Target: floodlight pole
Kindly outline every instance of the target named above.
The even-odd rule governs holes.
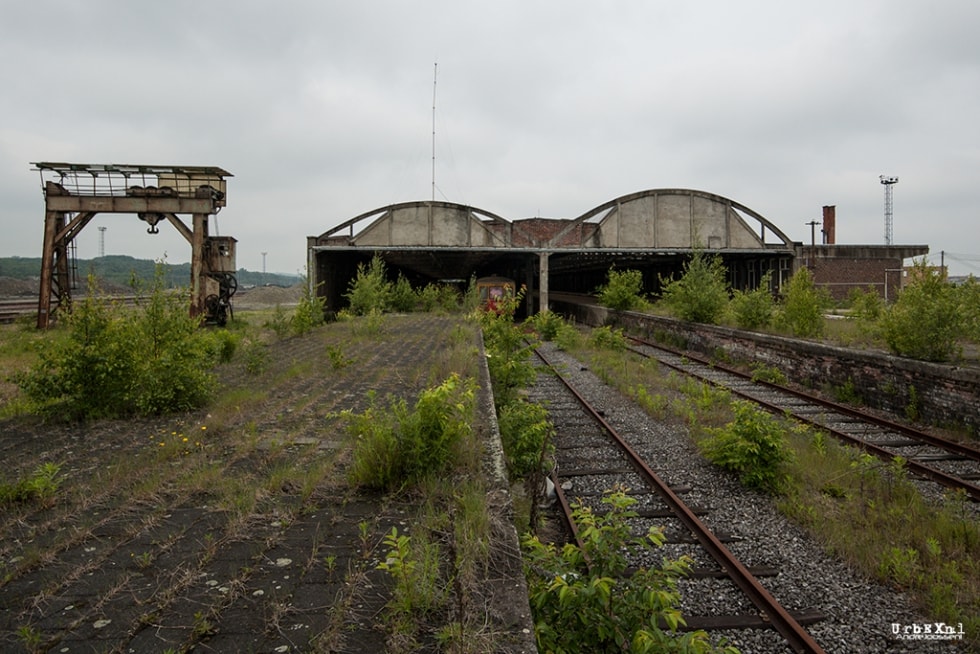
[[[880,183],[885,187],[884,206],[885,228],[884,239],[885,237],[885,245],[892,245],[893,219],[893,211],[892,188],[900,180],[895,176],[880,175]]]

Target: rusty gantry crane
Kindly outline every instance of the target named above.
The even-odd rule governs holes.
[[[131,165],[101,165],[41,162],[32,164],[40,172],[45,200],[45,216],[37,327],[46,328],[56,311],[70,306],[72,282],[70,254],[74,238],[99,213],[135,214],[149,225],[147,233],[158,233],[157,224],[163,220],[170,222],[191,244],[191,316],[204,316],[207,321],[224,325],[230,306],[230,299],[237,288],[234,237],[209,236],[209,217],[217,214],[226,203],[226,178],[232,175],[218,167]],[[178,214],[191,214],[192,228],[185,224]]]

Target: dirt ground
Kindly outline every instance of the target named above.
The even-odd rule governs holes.
[[[0,481],[29,478],[41,463],[59,464],[60,488],[50,501],[0,505],[0,651],[74,652],[381,652],[396,649],[386,634],[386,605],[393,585],[388,574],[375,568],[387,551],[381,541],[393,526],[409,534],[422,497],[373,495],[351,489],[344,474],[352,445],[338,413],[345,410],[364,411],[371,395],[413,398],[432,381],[427,378],[458,318],[412,315],[387,317],[383,337],[365,338],[331,325],[304,336],[275,341],[263,348],[264,358],[241,356],[219,372],[225,400],[205,411],[177,416],[70,426],[18,419],[0,422],[0,454],[5,462]],[[465,651],[532,652],[526,596],[505,484],[498,480],[488,484],[494,536],[478,602],[432,619],[483,625]],[[480,423],[488,439],[494,422],[485,396]],[[443,651],[432,641],[412,651]],[[344,366],[335,365],[342,350]]]

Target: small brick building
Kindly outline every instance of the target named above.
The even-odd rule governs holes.
[[[799,244],[796,259],[798,267],[808,267],[811,271],[816,285],[826,289],[835,300],[846,299],[854,289],[874,290],[887,301],[894,300],[905,281],[905,259],[928,254],[930,248],[925,245],[840,245],[836,243],[836,214],[834,206],[823,206],[822,243]]]

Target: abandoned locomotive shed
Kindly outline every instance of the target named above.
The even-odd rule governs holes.
[[[345,307],[344,296],[359,267],[378,255],[393,274],[403,273],[414,285],[440,281],[463,283],[472,276],[502,275],[528,287],[525,312],[531,314],[548,306],[550,292],[591,293],[604,282],[610,267],[640,269],[646,293],[659,292],[660,279],[676,275],[696,249],[722,259],[732,289],[754,289],[769,271],[774,293],[804,264],[820,274],[815,280],[835,291],[872,287],[887,295],[890,280],[893,289],[900,287],[904,259],[928,253],[928,246],[844,246],[834,244],[834,213],[825,211],[824,242],[819,246],[793,242],[780,228],[757,212],[733,200],[707,192],[688,189],[654,189],[622,196],[604,203],[573,219],[530,218],[510,221],[494,213],[461,204],[430,201],[398,203],[366,212],[307,240],[309,277],[329,311]]]

